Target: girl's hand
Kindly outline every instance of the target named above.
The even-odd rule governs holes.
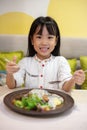
[[[73,76],[74,80],[74,81],[76,84],[81,85],[82,85],[85,80],[85,72],[82,70],[78,70],[76,71],[75,72]]]
[[[18,57],[14,56],[12,61],[7,62],[6,67],[6,69],[7,73],[12,74],[16,72],[20,69],[18,65],[16,63],[17,58]]]

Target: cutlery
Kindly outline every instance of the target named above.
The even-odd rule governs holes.
[[[35,75],[31,74],[25,69],[24,69],[27,74],[32,77],[38,77],[40,75]],[[50,81],[49,83],[51,84],[56,83],[62,82],[60,81]],[[7,62],[10,62],[10,60],[6,58],[3,59]],[[69,78],[71,77],[68,77],[62,80],[62,81]],[[86,74],[87,70],[84,70],[84,71]]]
[[[59,83],[67,79],[72,77],[73,76],[68,76],[70,77],[65,78],[62,80],[51,81],[49,82],[50,84]]]
[[[87,70],[84,71],[86,74]]]
[[[52,81],[49,82],[50,84],[59,83],[67,79],[73,77],[71,76],[66,78],[65,78],[61,81],[62,80]],[[87,73],[87,70],[84,70],[85,73]]]
[[[9,59],[5,58],[3,59],[7,62],[11,62]]]
[[[40,75],[35,75],[31,74],[25,69],[24,69],[27,74],[32,77],[38,77]]]
[[[25,68],[24,70],[29,76],[34,77],[38,77],[40,75],[36,75],[30,74]],[[6,58],[3,59],[7,62],[10,62],[10,60]]]

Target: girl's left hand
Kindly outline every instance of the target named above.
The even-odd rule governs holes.
[[[82,70],[78,70],[74,72],[73,77],[76,84],[81,85],[82,85],[85,80],[85,72]]]

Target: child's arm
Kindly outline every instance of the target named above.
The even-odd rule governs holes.
[[[77,70],[74,74],[70,80],[65,82],[62,88],[63,88],[63,90],[68,92],[73,88],[71,87],[75,86],[75,84],[81,85],[84,81],[85,79],[85,74],[83,70]]]
[[[7,76],[6,77],[6,82],[7,86],[11,89],[16,87],[16,82],[14,78],[13,74],[19,70],[19,67],[16,63],[16,57],[14,57],[12,61],[8,61],[6,65]]]

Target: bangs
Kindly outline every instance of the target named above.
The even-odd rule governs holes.
[[[51,35],[57,36],[57,31],[55,27],[56,26],[52,24],[52,22],[48,23],[47,23],[39,25],[38,33],[36,34],[42,35],[43,27],[46,26],[48,33]]]

